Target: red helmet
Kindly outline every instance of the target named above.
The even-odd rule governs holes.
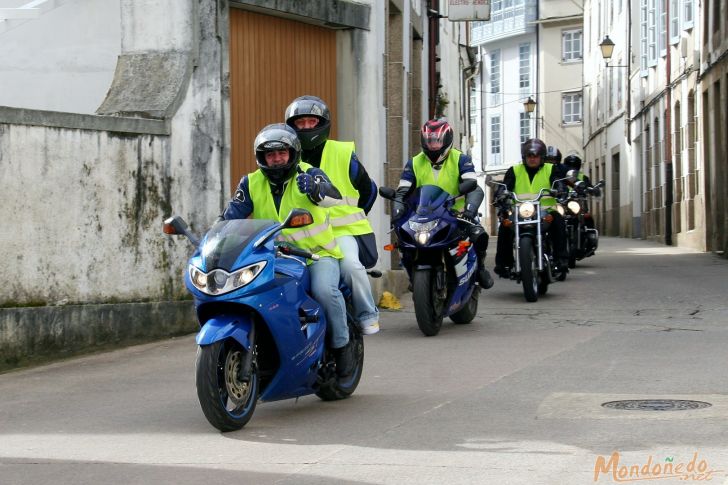
[[[421,143],[423,151],[435,169],[439,169],[448,155],[453,143],[453,131],[450,125],[443,119],[434,119],[426,122],[421,129]]]

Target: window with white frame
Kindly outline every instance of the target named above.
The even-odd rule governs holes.
[[[531,47],[530,43],[519,44],[519,85],[522,90],[530,88],[531,60]]]
[[[682,29],[689,29],[693,27],[693,0],[683,0],[682,19]]]
[[[501,90],[500,75],[501,51],[499,49],[491,51],[490,56],[490,74],[489,78],[490,82],[490,90],[491,94],[499,94]]]
[[[648,0],[640,0],[640,67],[642,76],[647,76],[648,58]]]
[[[648,66],[649,67],[656,65],[657,61],[657,18],[657,0],[648,0],[647,22],[648,36],[647,34]]]
[[[488,106],[496,106],[501,104],[500,94],[501,90],[501,61],[500,49],[491,51],[489,55],[490,59],[490,74],[489,78],[490,84],[490,95],[488,98]]]
[[[521,112],[520,115],[520,142],[523,143],[528,139],[532,138],[531,133],[531,124],[532,126],[531,119],[529,113]]]
[[[659,33],[660,31],[659,41],[660,57],[666,57],[667,47],[667,0],[660,0],[660,14],[659,16],[660,20]]]
[[[490,138],[491,154],[501,154],[501,118],[499,115],[491,117],[490,122]]]
[[[564,124],[569,124],[580,123],[582,120],[582,92],[573,92],[571,93],[566,93],[562,94],[562,111],[563,115],[562,118]]]
[[[582,29],[576,30],[564,30],[562,33],[562,60],[566,62],[581,60],[582,58]]]
[[[679,12],[680,14],[679,0],[670,0],[670,42],[673,46],[678,43],[680,38],[680,31]]]

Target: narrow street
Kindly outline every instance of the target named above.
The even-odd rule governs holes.
[[[364,376],[352,399],[325,403],[314,396],[274,403],[260,403],[249,425],[239,432],[220,434],[206,422],[197,402],[194,380],[195,345],[193,336],[124,349],[0,375],[0,484],[127,484],[168,483],[321,484],[576,484],[617,482],[611,471],[594,474],[598,458],[620,453],[617,468],[661,464],[694,464],[694,478],[702,472],[710,483],[728,483],[728,355],[727,304],[728,260],[716,256],[632,239],[602,238],[597,255],[579,262],[565,282],[554,284],[537,303],[525,303],[520,285],[501,279],[481,297],[478,315],[469,326],[445,322],[438,337],[424,338],[416,325],[410,293],[402,298],[403,310],[383,313],[381,333],[367,338]],[[616,400],[663,399],[706,401],[710,408],[675,411],[634,411],[607,409],[600,404]],[[638,483],[685,483],[677,477],[641,477]],[[495,243],[488,256],[491,267]]]

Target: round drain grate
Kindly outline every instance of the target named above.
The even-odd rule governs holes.
[[[602,406],[611,409],[635,411],[676,411],[702,409],[713,406],[709,403],[700,401],[684,400],[662,399],[646,399],[644,400],[628,400],[614,401],[603,403]]]

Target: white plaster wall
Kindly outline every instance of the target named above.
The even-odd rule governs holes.
[[[199,31],[183,27],[178,39],[201,32],[199,48],[203,61],[197,66],[184,95],[184,100],[171,122],[171,136],[120,134],[105,131],[32,126],[17,124],[0,124],[0,218],[0,245],[8,255],[2,273],[12,276],[0,291],[0,302],[24,304],[31,302],[62,302],[79,303],[143,301],[173,299],[184,295],[182,273],[193,247],[183,238],[171,238],[161,233],[162,220],[173,212],[182,215],[198,234],[208,228],[221,209],[225,168],[222,159],[225,129],[222,120],[223,105],[220,72],[220,46],[216,33],[215,1],[193,2],[201,10]],[[176,18],[189,12],[192,0],[167,2],[167,15]],[[130,47],[144,44],[134,40],[134,23],[124,33]],[[185,41],[175,41],[175,46],[193,45]]]
[[[8,20],[6,28],[0,31],[0,105],[33,109],[93,114],[103,100],[110,86],[121,47],[120,40],[121,33],[119,0],[57,0],[56,7],[44,12],[39,18],[27,20]]]
[[[575,30],[581,28],[581,22],[568,24],[564,23],[547,23],[542,25],[540,49],[541,53],[540,78],[540,93],[537,100],[541,107],[539,115],[543,117],[543,128],[540,132],[541,136],[546,143],[557,147],[564,157],[570,153],[576,153],[581,157],[583,142],[582,123],[564,124],[563,119],[562,95],[567,92],[582,92],[582,61],[563,62],[562,57],[562,31],[567,30]],[[575,6],[571,11],[567,11],[564,15],[573,15],[577,14]]]
[[[127,53],[169,50],[189,51],[193,47],[194,39],[192,27],[196,21],[194,9],[190,1],[170,0],[120,0],[123,8],[121,18],[123,35],[122,42],[122,50]]]
[[[337,58],[339,78],[338,106],[337,121],[339,140],[355,140],[357,153],[370,176],[379,186],[384,185],[386,161],[386,113],[384,105],[384,74],[383,57],[385,50],[386,18],[384,2],[376,0],[366,1],[370,6],[369,30],[351,29],[337,32]],[[389,216],[384,213],[385,199],[378,198],[368,216],[377,238],[380,258],[377,268],[381,270],[390,270],[390,257],[381,249],[382,241],[388,241]]]

